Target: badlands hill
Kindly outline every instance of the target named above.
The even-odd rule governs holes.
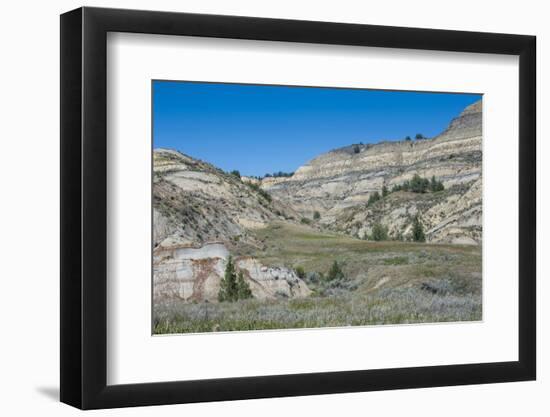
[[[237,176],[226,173],[210,164],[190,157],[174,150],[156,149],[153,154],[153,238],[155,247],[163,242],[164,246],[193,244],[198,245],[215,241],[221,241],[230,248],[238,244],[245,243],[258,246],[259,244],[248,231],[263,227],[276,220],[283,220],[297,214],[285,204],[271,198],[271,196],[253,184],[244,182]]]
[[[292,221],[293,210],[282,203],[272,199],[269,195],[253,184],[244,182],[237,176],[226,173],[208,163],[194,159],[173,150],[156,149],[153,155],[154,172],[153,183],[153,242],[154,300],[178,299],[186,301],[216,301],[221,279],[230,253],[240,249],[261,249],[264,244],[255,237],[253,231],[276,221]],[[310,291],[296,275],[294,271],[287,268],[267,267],[248,257],[240,257],[236,262],[237,269],[243,272],[255,298],[275,298],[278,293],[288,297],[308,295]]]
[[[482,222],[482,102],[478,101],[468,107],[452,121],[446,130],[435,138],[411,141],[387,142],[366,145],[358,144],[334,150],[319,156],[300,168],[289,178],[265,178],[261,186],[276,199],[288,205],[305,217],[312,218],[315,211],[321,213],[320,226],[361,238],[370,232],[373,224],[377,222],[387,226],[391,237],[396,238],[409,235],[413,216],[419,215],[426,231],[428,241],[446,243],[480,243]],[[372,206],[367,207],[368,200],[372,193],[382,191],[383,185],[390,189],[412,178],[415,173],[429,179],[434,176],[445,185],[445,192],[420,194],[405,192],[398,192]]]

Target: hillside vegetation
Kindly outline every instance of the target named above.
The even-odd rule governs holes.
[[[231,303],[184,303],[176,301],[166,301],[155,306],[154,333],[171,333],[296,328],[337,327],[341,326],[481,320],[481,247],[468,245],[440,245],[400,242],[370,242],[335,234],[323,233],[309,227],[278,223],[256,232],[256,237],[265,244],[265,250],[240,252],[240,256],[253,256],[264,264],[283,266],[304,272],[304,280],[313,292],[309,297],[292,299],[284,296],[270,300],[249,299]],[[340,265],[342,276],[330,280],[329,273],[335,261]]]

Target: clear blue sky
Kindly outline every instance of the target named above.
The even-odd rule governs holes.
[[[316,156],[332,149],[356,143],[374,143],[384,140],[401,140],[408,135],[412,137],[417,133],[432,137],[443,131],[451,120],[468,105],[480,99],[480,95],[468,94],[428,93],[369,90],[204,83],[153,81],[153,139],[155,148],[159,147],[176,149],[192,157],[204,160],[226,171],[237,169],[244,175],[262,175],[276,171],[292,172]]]

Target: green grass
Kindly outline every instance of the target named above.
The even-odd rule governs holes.
[[[405,257],[399,256],[397,257],[385,259],[383,261],[384,265],[403,265],[408,264],[408,257]]]

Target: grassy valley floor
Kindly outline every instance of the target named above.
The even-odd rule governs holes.
[[[265,247],[258,251],[244,246],[236,252],[234,256],[253,256],[265,265],[289,267],[298,270],[313,294],[306,298],[287,298],[265,301],[255,299],[220,303],[188,303],[181,301],[167,301],[154,306],[154,334],[223,331],[333,327],[392,324],[467,321],[477,321],[482,319],[482,269],[481,246],[428,244],[392,241],[374,242],[319,231],[312,227],[283,223],[277,223],[255,232],[257,238]],[[341,268],[342,273],[331,279],[329,272],[335,260]]]

